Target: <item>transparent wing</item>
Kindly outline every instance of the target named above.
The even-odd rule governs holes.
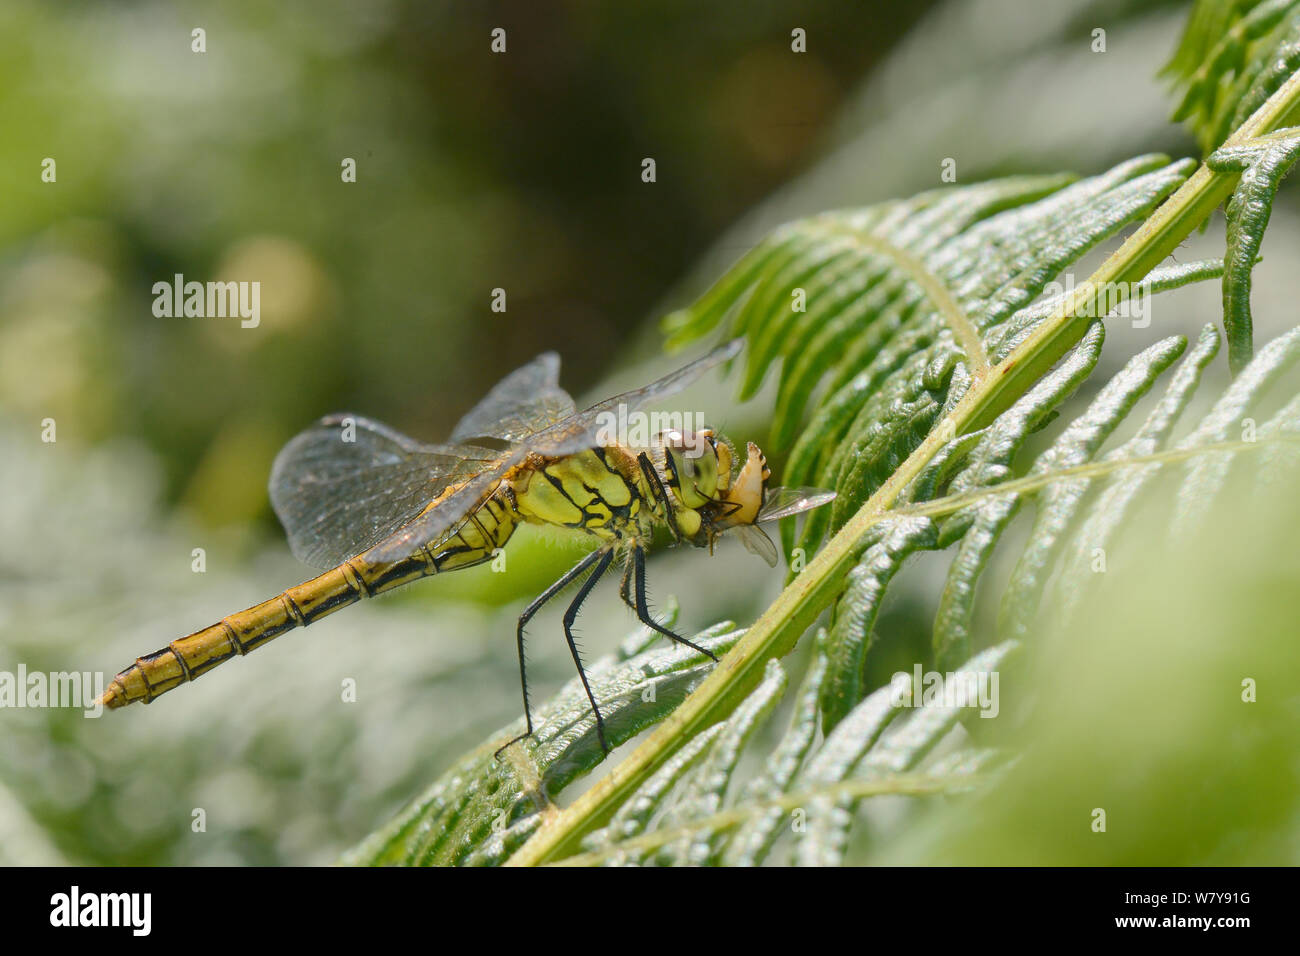
[[[559,359],[549,352],[508,376],[456,426],[452,439],[485,436],[517,443],[508,452],[500,453],[465,445],[425,446],[371,421],[367,433],[382,450],[377,470],[363,465],[360,470],[372,474],[362,482],[371,504],[346,510],[346,496],[315,482],[302,493],[304,517],[291,524],[277,502],[276,506],[296,554],[305,561],[346,552],[335,564],[364,550],[367,562],[382,563],[399,560],[445,536],[491,494],[505,474],[532,453],[558,457],[594,446],[602,424],[601,413],[626,405],[629,410],[679,391],[705,371],[736,355],[744,342],[738,339],[648,385],[610,398],[574,415],[572,400],[555,385]],[[312,495],[329,494],[331,505],[323,519],[316,516],[321,512]],[[431,508],[429,502],[459,482],[464,482]],[[349,532],[347,522],[361,519],[367,527]],[[304,550],[294,543],[294,528],[298,528]],[[346,475],[339,481],[340,487],[350,487]],[[396,500],[389,506],[382,499],[390,495]],[[328,550],[320,547],[321,540],[330,542]],[[424,483],[416,480],[423,467]]]
[[[605,413],[616,413],[621,404],[629,411],[675,393],[690,384],[706,371],[736,356],[744,344],[742,339],[735,339],[693,362],[643,387],[628,391],[602,401],[526,439],[529,450],[546,455],[560,455],[572,453],[599,444],[598,435],[603,429]]]
[[[272,468],[269,491],[273,507],[286,531],[293,554],[305,563],[322,568],[334,567],[384,540],[416,518],[432,499],[454,485],[491,470],[503,456],[497,451],[465,445],[424,445],[378,422],[358,415],[340,414],[328,416],[292,439],[279,453]]]
[[[778,552],[770,537],[758,525],[765,522],[776,521],[821,506],[836,498],[835,492],[814,488],[793,488],[779,487],[767,490],[764,504],[757,515],[754,524],[741,524],[727,531],[735,533],[749,551],[762,557],[770,566],[775,567],[778,559]]]
[[[818,507],[831,501],[836,497],[836,492],[815,488],[792,488],[780,487],[767,490],[764,503],[756,518],[756,523],[774,521]]]
[[[435,543],[444,537],[471,513],[479,508],[495,489],[506,472],[527,455],[520,450],[506,455],[450,493],[446,498],[419,514],[393,534],[365,552],[365,561],[377,564],[392,562],[405,558],[424,545]]]
[[[453,442],[489,436],[514,443],[574,415],[574,400],[558,386],[560,360],[556,353],[548,351],[504,378],[469,412],[457,424],[451,436]]]
[[[763,558],[770,567],[776,567],[778,562],[778,553],[775,545],[765,531],[755,525],[741,524],[732,529],[743,543],[747,550]]]

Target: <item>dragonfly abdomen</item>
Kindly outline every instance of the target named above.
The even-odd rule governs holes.
[[[175,687],[197,678],[225,661],[248,653],[293,628],[305,625],[376,592],[366,581],[368,568],[359,568],[354,560],[285,591],[273,598],[226,617],[217,623],[174,641],[162,649],[141,658],[117,675],[101,699],[108,708],[116,708],[138,701],[148,703]]]
[[[494,497],[466,518],[454,532],[436,545],[424,546],[402,561],[369,564],[364,554],[269,599],[182,638],[153,653],[140,658],[116,676],[100,700],[111,710],[140,700],[145,703],[235,657],[247,654],[287,631],[307,625],[343,607],[436,573],[460,569],[487,561],[506,543],[516,527],[516,515],[506,503]]]

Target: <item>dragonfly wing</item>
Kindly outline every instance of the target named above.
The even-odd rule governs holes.
[[[744,342],[736,340],[644,387],[615,396],[575,415],[572,401],[556,384],[560,360],[552,353],[546,353],[507,377],[456,426],[452,440],[485,435],[520,443],[502,456],[490,469],[478,475],[365,554],[368,561],[380,563],[402,559],[420,547],[438,541],[487,498],[507,471],[531,454],[558,456],[584,450],[600,443],[598,436],[603,424],[602,412],[616,411],[620,403],[633,408],[679,391],[707,370],[736,355]]]
[[[492,437],[513,443],[572,416],[575,410],[574,400],[558,385],[560,359],[555,352],[547,352],[513,372],[497,384],[488,395],[460,420],[452,433],[451,440],[456,442],[479,437]]]
[[[443,538],[490,495],[506,472],[530,454],[563,455],[594,446],[603,423],[601,412],[616,411],[621,403],[631,409],[677,392],[707,370],[736,355],[743,342],[736,340],[649,385],[615,396],[575,415],[573,401],[558,385],[559,358],[548,352],[507,376],[455,426],[451,445],[425,445],[364,416],[331,415],[293,439],[278,455],[271,475],[271,499],[297,558],[318,567],[331,567],[364,552],[369,562],[393,562]],[[516,445],[504,453],[463,443],[472,437],[491,437]],[[350,442],[344,433],[350,421],[353,431]],[[445,493],[446,497],[431,508],[430,503]]]
[[[689,385],[705,372],[738,354],[743,345],[743,339],[735,339],[648,385],[606,399],[535,435],[528,442],[530,450],[547,455],[568,454],[606,442],[601,434],[612,426],[621,405],[630,411],[673,394]]]
[[[770,567],[776,567],[778,562],[778,553],[775,545],[765,531],[755,525],[742,524],[735,527],[734,531],[748,551],[761,556]]]
[[[424,445],[376,421],[361,416],[340,414],[326,417],[291,440],[280,452],[273,465],[269,490],[274,509],[286,531],[292,552],[303,562],[321,568],[333,567],[386,539],[416,518],[431,501],[448,488],[488,469],[501,458],[501,452],[465,445]]]
[[[756,518],[755,523],[774,521],[818,507],[831,501],[837,496],[835,492],[817,488],[796,488],[778,487],[767,491],[764,503]]]
[[[479,508],[495,489],[506,472],[526,455],[520,451],[503,457],[486,470],[474,476],[452,491],[434,506],[421,512],[394,533],[365,552],[365,561],[375,564],[394,562],[407,557],[421,547],[436,543],[448,535],[471,513]]]

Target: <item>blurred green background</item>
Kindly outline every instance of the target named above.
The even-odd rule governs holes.
[[[442,436],[489,384],[543,350],[558,349],[577,391],[596,384],[636,324],[724,227],[814,157],[843,98],[927,4],[894,5],[850,19],[834,0],[788,9],[782,4],[406,3],[6,4],[0,20],[5,56],[0,104],[7,126],[0,161],[7,189],[0,239],[4,299],[4,400],[17,415],[59,419],[63,438],[91,443],[128,435],[148,443],[166,467],[167,494],[213,525],[267,517],[265,482],[269,460],[288,437],[327,410],[360,409],[431,440]],[[232,321],[160,320],[151,313],[153,283],[177,273],[202,281],[229,278],[262,282],[262,327],[247,331]],[[794,25],[817,38],[806,55],[789,50]],[[44,156],[57,160],[58,183],[46,184],[37,175]],[[191,28],[205,28],[207,53],[191,52]],[[357,183],[341,182],[343,158],[356,159]],[[491,52],[490,32],[506,29],[506,53]],[[657,160],[657,182],[640,180],[645,157]],[[507,312],[490,310],[495,288],[507,291]]]
[[[353,3],[11,3],[0,6],[0,173],[7,189],[0,221],[0,669],[105,671],[310,576],[287,552],[266,500],[269,465],[282,442],[322,413],[352,409],[434,441],[501,375],[546,348],[564,356],[563,384],[582,399],[666,370],[653,319],[686,300],[774,226],[790,217],[932,189],[943,157],[956,156],[962,182],[1015,171],[1094,171],[1153,148],[1194,156],[1192,139],[1167,121],[1173,102],[1155,73],[1175,44],[1186,11],[1180,3],[1005,0],[891,3]],[[289,637],[154,706],[91,722],[67,711],[0,710],[0,863],[325,863],[373,829],[458,754],[519,715],[512,629],[519,605],[573,559],[574,548],[533,536],[511,547],[511,575],[471,572],[430,582]],[[759,612],[781,581],[735,551],[652,562],[655,594],[681,598],[686,629]],[[173,276],[261,282],[261,327],[243,330],[236,319],[155,318],[151,287]],[[1292,320],[1295,277],[1262,269],[1256,281],[1257,336],[1267,338]],[[553,614],[533,625],[535,695],[548,693],[571,673]],[[593,655],[632,627],[613,594],[597,594],[585,619]],[[736,411],[714,381],[708,404],[740,438],[762,438],[763,400]],[[1178,293],[1180,331],[1218,318],[1217,288]],[[1298,238],[1293,202],[1283,193],[1264,254]],[[1118,330],[1106,354],[1121,363],[1135,333]],[[338,707],[340,678],[358,680],[358,704]],[[1088,50],[1093,25],[1109,29],[1107,54]],[[489,32],[504,27],[508,52],[492,54]],[[1222,249],[1214,229],[1188,257]],[[58,443],[39,441],[44,418],[57,420]],[[807,53],[790,52],[793,28],[807,30]],[[56,159],[58,183],[40,181],[43,158]],[[340,181],[343,158],[357,160],[357,183]],[[191,572],[194,547],[206,549],[207,573]],[[190,52],[194,27],[206,30],[206,53]],[[643,158],[656,159],[656,183],[641,182]],[[494,288],[506,289],[507,312],[491,311]],[[206,811],[206,832],[191,827],[195,807]]]

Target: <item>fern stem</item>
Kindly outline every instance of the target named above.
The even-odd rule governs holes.
[[[1147,454],[1107,460],[1098,460],[1014,479],[968,492],[902,505],[877,516],[877,521],[899,517],[934,517],[952,514],[980,501],[1001,497],[1032,494],[1050,485],[1072,479],[1101,477],[1123,471],[1157,465],[1177,463],[1212,454],[1238,454],[1264,450],[1281,445],[1300,443],[1300,435],[1285,433],[1253,441],[1233,440],[1181,448],[1173,448]]]
[[[1231,195],[1241,171],[1213,171],[1203,164],[1089,278],[1062,301],[1058,309],[1001,362],[989,367],[930,434],[838,532],[736,644],[706,680],[637,749],[569,807],[544,823],[529,841],[509,859],[508,865],[538,865],[578,853],[582,836],[603,823],[672,754],[695,735],[728,716],[762,678],[767,660],[785,655],[841,590],[862,549],[866,533],[895,502],[901,492],[952,437],[986,426],[1047,372],[1081,337],[1100,293],[1113,288],[1122,296],[1156,267]],[[1300,120],[1300,71],[1296,71],[1223,145],[1238,146]]]

